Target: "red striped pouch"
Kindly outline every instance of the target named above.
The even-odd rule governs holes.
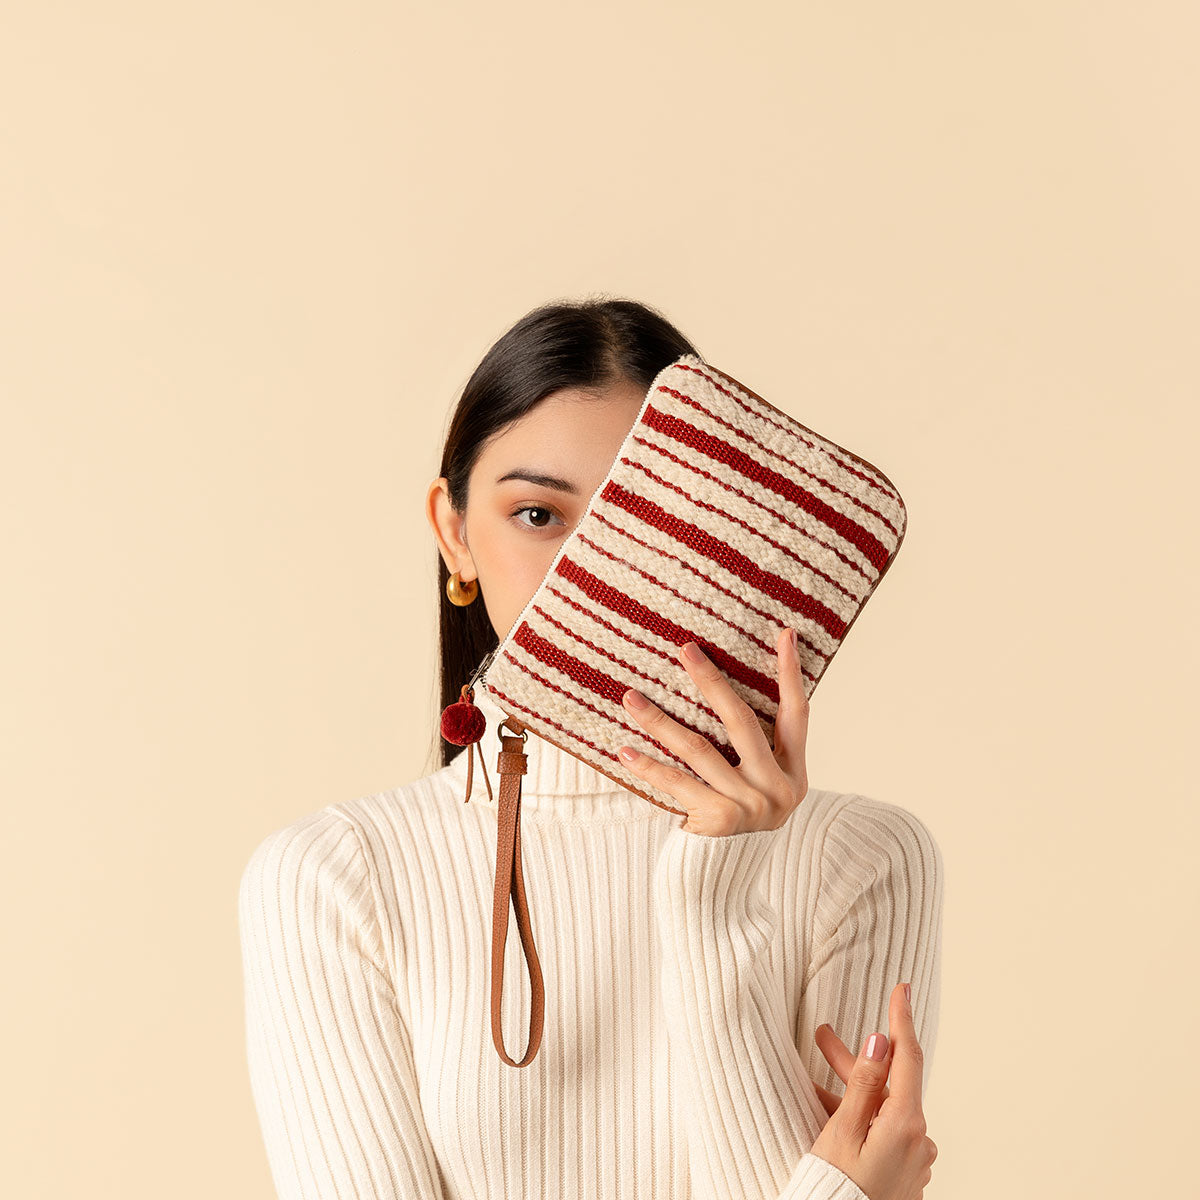
[[[507,714],[514,737],[501,737],[501,823],[509,831],[499,848],[494,933],[500,935],[500,964],[511,890],[525,937],[519,851],[519,800],[525,730],[556,744],[652,803],[686,817],[673,798],[626,770],[615,750],[627,743],[693,774],[685,762],[648,737],[621,704],[624,691],[634,686],[683,726],[702,733],[734,766],[740,761],[719,720],[676,657],[677,646],[694,639],[756,713],[770,744],[779,700],[774,644],[784,626],[796,627],[806,692],[810,697],[864,606],[897,554],[906,529],[906,509],[896,488],[878,468],[808,428],[697,356],[684,354],[657,374],[606,475],[512,627],[462,690],[466,704],[478,686]],[[493,1028],[498,1051],[508,1063],[499,1034],[498,989],[493,992]],[[537,1031],[524,1062],[530,1061],[540,1040],[541,1004],[535,1004]]]

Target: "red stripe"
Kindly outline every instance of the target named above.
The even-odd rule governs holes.
[[[639,628],[647,629],[663,639],[678,646],[693,639],[727,676],[755,689],[777,704],[779,700],[778,679],[754,669],[740,659],[721,648],[710,645],[687,628],[667,618],[635,600],[625,592],[613,587],[563,555],[555,570],[591,599],[618,613]]]
[[[843,638],[848,623],[836,613],[786,580],[761,568],[736,549],[697,526],[673,516],[655,503],[624,488],[610,480],[603,488],[600,498],[630,513],[646,523],[667,533],[677,541],[720,565],[755,589],[823,627],[837,640]]]
[[[578,631],[570,628],[542,607],[535,604],[532,609],[545,621],[561,630],[563,634],[584,646],[597,655],[607,658],[626,670],[653,685],[661,684],[661,680],[642,670],[631,663],[625,662],[601,646],[589,640]],[[633,638],[610,622],[605,621],[594,609],[585,609],[559,589],[547,584],[547,590],[580,613],[591,623],[601,625],[620,637],[627,646],[632,645],[647,653],[656,655],[665,662],[673,661],[665,652],[643,641]],[[715,721],[720,721],[719,715],[703,701],[673,693],[677,698],[704,712]],[[772,718],[767,717],[768,724]]]
[[[673,569],[685,570],[704,580],[707,586],[734,600],[743,607],[781,628],[775,615],[752,601],[746,594],[740,595],[704,573],[683,558],[648,542],[625,529],[595,508],[591,515],[614,532],[673,564]],[[706,607],[707,611],[753,640],[765,651],[774,653],[773,649],[741,627],[730,621],[717,611]],[[808,638],[802,627],[796,631],[799,639],[813,656],[825,660],[828,656]],[[608,554],[599,544],[580,532],[579,539],[598,551]],[[815,681],[816,677],[806,670],[804,674]]]
[[[830,540],[820,537],[811,529],[805,529],[770,506],[701,467],[694,460],[646,438],[634,437],[634,441],[649,453],[654,453],[677,465],[740,497],[746,502],[762,510],[806,540],[821,546],[865,581],[868,593],[873,579],[859,563]],[[861,602],[862,596],[817,567],[808,557],[790,551],[787,546],[762,532],[740,518],[735,518],[719,505],[703,505],[716,511],[729,520],[735,520],[749,531],[786,553],[843,594],[856,605]],[[692,491],[667,481],[633,458],[622,457],[622,463],[642,471],[661,485],[673,488],[700,505]]]
[[[778,472],[771,469],[733,445],[698,428],[683,420],[647,405],[641,423],[714,460],[732,468],[756,483],[769,488],[778,495],[796,505],[832,529],[845,540],[858,548],[877,571],[883,571],[891,552],[876,536],[853,520]]]
[[[537,633],[524,621],[514,634],[513,641],[537,660],[567,676],[577,685],[593,695],[606,699],[624,710],[621,698],[629,686],[572,656]],[[720,745],[690,723],[677,716],[670,714],[681,726],[702,734],[727,761],[736,767],[740,762],[740,756],[731,744]],[[657,741],[640,729],[641,735],[651,741]]]
[[[610,631],[628,648],[654,655],[678,667],[680,660],[604,618],[596,604],[584,605],[547,581],[545,585],[546,590],[581,614],[590,624],[600,626]],[[538,605],[533,605],[535,611],[596,654],[608,658],[633,674],[658,684],[662,679],[655,679],[630,663],[622,662],[619,658],[575,631],[571,630]],[[673,689],[671,693],[681,701],[701,710],[718,722],[722,718],[701,699],[681,695]],[[772,727],[776,715],[765,711],[752,699],[742,697],[766,726]],[[724,622],[732,628],[737,628],[730,622]]]
[[[700,498],[700,489],[691,490],[661,476],[639,461],[624,457],[620,460],[633,469],[641,472],[661,487],[679,494],[694,508],[713,514],[724,522],[739,526],[760,542],[777,550],[797,565],[798,570],[788,572],[794,576],[807,579],[815,577],[825,578],[824,573],[818,570],[806,556],[795,552],[782,542],[770,536],[744,519],[728,511],[721,505]],[[759,546],[755,544],[755,558],[761,557],[766,552]],[[858,598],[844,587],[838,589],[857,602]],[[813,537],[809,539],[824,545],[819,538]]]
[[[826,477],[803,466],[800,462],[782,455],[744,429],[739,427],[692,397],[661,385],[657,390],[665,393],[701,413],[711,421],[721,426],[753,447],[752,455],[764,454],[807,476],[823,483],[827,489],[845,497],[849,502],[876,518],[898,537],[898,531],[893,523],[881,512],[858,496],[837,485],[831,477]],[[788,430],[777,422],[768,422],[788,434],[791,439],[800,441],[815,453],[829,453],[793,430]],[[866,475],[859,471],[850,471],[866,483],[872,482]],[[846,465],[838,462],[843,468],[849,470]]]

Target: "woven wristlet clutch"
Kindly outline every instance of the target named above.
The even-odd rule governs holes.
[[[626,711],[621,696],[633,686],[683,726],[702,733],[735,767],[740,760],[721,723],[674,654],[679,645],[694,639],[756,714],[770,744],[779,700],[774,644],[784,626],[796,628],[805,689],[809,697],[900,548],[906,527],[906,508],[896,488],[877,467],[819,435],[697,356],[688,353],[658,372],[607,473],[520,615],[443,716],[443,735],[460,744],[478,740],[484,724],[466,719],[477,687],[508,715],[501,729],[499,820],[493,936],[492,1017],[494,1042],[503,1061],[519,1067],[532,1061],[541,1039],[543,990],[521,877],[519,831],[520,787],[527,730],[560,747],[654,804],[686,817],[673,798],[626,770],[615,748],[628,743],[695,776],[685,762],[648,737]],[[511,894],[533,989],[528,1050],[520,1063],[508,1058],[500,1030],[500,987]]]

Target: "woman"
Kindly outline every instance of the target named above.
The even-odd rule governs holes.
[[[390,1200],[443,1197],[766,1198],[914,1200],[928,1181],[935,1152],[920,1107],[938,1019],[943,871],[939,847],[917,817],[882,801],[808,787],[804,756],[809,710],[788,633],[777,644],[780,702],[772,748],[755,722],[738,723],[741,702],[712,662],[679,657],[742,751],[738,768],[689,746],[662,710],[624,701],[652,739],[681,755],[704,781],[688,780],[646,754],[631,766],[688,811],[686,823],[546,741],[530,736],[522,788],[521,855],[546,989],[544,1041],[530,1065],[515,1070],[496,1056],[488,1016],[497,804],[476,770],[468,805],[464,748],[441,742],[441,767],[407,786],[332,804],[266,836],[247,863],[239,892],[250,1076],[274,1180],[282,1200]],[[458,403],[425,508],[439,552],[442,707],[448,704],[527,602],[609,466],[656,372],[693,346],[661,314],[629,300],[546,305],[526,315],[486,353]],[[521,1055],[531,1002],[517,943],[506,942],[504,1044]],[[490,759],[504,713],[477,693],[488,727],[480,746]],[[843,1098],[828,1090],[835,1074],[848,1085]],[[863,1047],[856,1057],[833,1030]]]

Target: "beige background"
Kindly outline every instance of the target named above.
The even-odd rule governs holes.
[[[1181,1195],[1195,1171],[1196,795],[1191,766],[1197,660],[1194,473],[1198,238],[1196,7],[1185,3],[1006,3],[358,5],[204,3],[7,4],[0,41],[0,185],[4,740],[4,1191],[23,1198],[272,1196],[244,1062],[235,889],[246,858],[265,833],[329,802],[402,784],[433,768],[435,560],[421,508],[453,401],[488,344],[530,307],[550,298],[624,294],[661,307],[712,361],[889,473],[911,508],[904,550],[813,700],[810,780],[903,804],[929,822],[948,864],[942,1022],[925,1112],[940,1153],[928,1197]]]

